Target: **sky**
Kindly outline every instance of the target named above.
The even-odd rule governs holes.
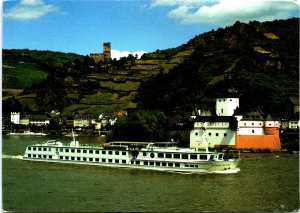
[[[117,58],[132,54],[140,55],[146,52],[152,52],[176,47],[186,43],[197,35],[207,32],[211,30],[233,25],[237,21],[247,23],[254,20],[259,21],[271,21],[277,19],[285,19],[293,17],[299,17],[299,10],[300,0],[2,0],[3,7],[2,34],[2,48],[7,49],[19,49],[46,50],[75,53],[85,55],[92,53],[102,53],[103,42],[111,42],[112,58]]]

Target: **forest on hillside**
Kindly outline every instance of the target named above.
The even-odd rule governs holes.
[[[195,50],[191,56],[181,64],[166,74],[161,73],[148,79],[142,84],[138,97],[142,107],[146,108],[162,110],[171,116],[184,112],[188,115],[194,107],[205,110],[214,108],[213,98],[227,96],[229,91],[236,91],[233,95],[240,98],[240,110],[247,111],[259,108],[266,114],[269,113],[280,115],[281,111],[281,105],[284,99],[290,96],[299,96],[299,19],[295,18],[287,20],[276,20],[272,22],[266,22],[262,23],[254,21],[247,24],[236,22],[233,26],[206,33],[195,37],[186,44],[188,46],[194,46]]]

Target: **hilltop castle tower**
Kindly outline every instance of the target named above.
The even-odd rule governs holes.
[[[107,43],[103,43],[103,53],[104,63],[109,63],[111,58],[111,46],[110,42],[105,42]]]
[[[107,65],[110,64],[111,56],[111,43],[109,42],[104,42],[103,45],[103,53],[92,53],[91,52],[90,57],[94,59],[96,63],[100,62],[101,61],[105,64]]]

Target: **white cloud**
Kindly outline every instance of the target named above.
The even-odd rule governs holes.
[[[137,55],[138,59],[140,59],[142,55],[146,53],[145,51],[135,51],[137,52],[133,52],[132,55],[135,56]]]
[[[171,7],[168,17],[179,21],[184,24],[209,24],[222,26],[231,25],[236,21],[247,22],[252,20],[263,21],[270,21],[276,19],[283,19],[291,17],[294,12],[298,14],[299,8],[299,0],[202,0],[153,0],[151,4],[152,8],[160,6],[167,6]]]
[[[9,19],[22,20],[20,21],[27,20],[37,19],[49,13],[53,12],[57,12],[60,10],[58,6],[47,4],[42,0],[20,0],[20,2],[15,6],[6,11],[4,11],[3,17]]]
[[[210,4],[212,4],[219,1],[220,0],[153,0],[151,3],[151,7],[168,6],[183,6],[181,5],[190,6],[200,6]]]
[[[118,60],[122,57],[126,57],[130,54],[134,55],[133,56],[137,55],[139,59],[144,53],[147,53],[143,51],[138,51],[131,53],[128,51],[127,51],[111,50],[111,57],[112,59],[116,58]]]

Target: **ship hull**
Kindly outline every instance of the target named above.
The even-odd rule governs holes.
[[[155,147],[153,143],[140,143],[116,142],[102,146],[79,145],[79,142],[74,140],[68,145],[64,145],[63,143],[52,140],[45,143],[32,145],[28,146],[23,156],[22,160],[71,164],[92,165],[107,167],[124,168],[129,168],[149,170],[190,173],[235,173],[239,171],[238,166],[240,159],[224,159],[224,153],[204,151],[198,151],[194,149],[174,147]]]
[[[167,166],[156,166],[156,164],[147,166],[145,165],[128,164],[106,163],[86,161],[64,160],[50,159],[30,158],[23,156],[23,160],[28,161],[32,161],[52,163],[74,164],[81,165],[88,165],[104,167],[123,168],[127,168],[145,170],[150,170],[167,172],[188,173],[209,173],[228,174],[237,173],[241,170],[238,168],[239,160],[229,161],[212,161],[202,162],[194,165],[198,166],[193,168],[181,166],[179,167],[171,166],[173,167]]]

